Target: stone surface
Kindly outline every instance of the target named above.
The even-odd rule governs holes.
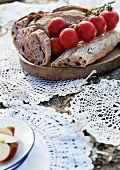
[[[94,150],[94,151],[91,156],[93,157],[94,164],[95,166],[95,170],[99,170],[97,169],[104,170],[120,170],[120,148],[118,147],[114,147],[110,145],[106,145],[101,143],[96,143],[94,139],[93,138]],[[49,102],[45,102],[41,103],[41,105],[48,106],[55,108],[57,112],[58,111],[62,113],[67,111],[64,108],[69,106],[69,102],[72,100],[73,96],[74,95],[68,95],[64,97],[56,96],[54,96]],[[93,84],[99,83],[101,79],[106,79],[110,80],[113,79],[120,80],[120,67],[116,69],[105,74],[101,75],[97,75],[92,76],[88,81],[88,85],[89,84],[95,83]],[[46,3],[50,2],[50,4],[53,0],[26,0],[22,0],[22,2],[31,3]],[[4,105],[0,104],[0,108],[3,108],[3,106]],[[54,1],[58,1],[56,0],[54,0]],[[69,111],[68,114],[70,114]]]

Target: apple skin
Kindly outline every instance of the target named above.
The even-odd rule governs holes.
[[[13,143],[8,140],[9,142],[6,141],[6,137],[7,135],[8,137],[7,138],[9,138],[9,136],[12,136],[14,137],[15,131],[15,127],[11,126],[7,126],[9,127],[6,127],[6,129],[11,130],[9,131],[13,133],[11,135],[9,134],[5,134],[7,133],[0,134],[0,138],[1,136],[0,140],[1,138],[0,143],[4,143],[3,142],[7,144],[8,144],[8,145],[10,148],[10,152],[9,152],[7,157],[3,160],[0,161],[0,163],[6,162],[7,161],[11,159],[16,153],[18,148],[19,142],[16,138],[15,140],[17,141],[13,141]],[[5,129],[4,127],[3,129]],[[3,140],[2,138],[3,136]]]
[[[7,126],[9,127],[1,128],[0,129],[0,133],[1,133],[14,136],[15,132],[15,127],[11,126]]]
[[[12,133],[13,137],[15,133],[15,127],[11,126],[8,126],[7,129],[9,129]]]
[[[8,157],[1,161],[0,162],[1,163],[5,162],[11,159],[12,157],[13,159],[13,157],[16,153],[18,148],[19,142],[18,141],[14,143],[11,143],[9,144],[10,148],[10,152],[8,156]]]

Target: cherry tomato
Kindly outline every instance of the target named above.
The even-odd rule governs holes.
[[[103,11],[100,15],[104,17],[107,23],[107,28],[105,28],[109,31],[112,30],[116,27],[118,22],[119,22],[119,16],[116,11]]]
[[[54,37],[52,38],[51,39],[51,54],[55,56],[58,56],[62,54],[66,49],[62,46],[58,37]]]
[[[90,22],[94,24],[97,30],[97,36],[103,34],[106,30],[107,24],[105,19],[103,18],[105,17],[99,16],[91,16],[89,19]]]
[[[88,21],[82,21],[78,24],[78,28],[77,31],[80,39],[81,39],[85,42],[91,42],[89,41],[93,40],[97,33],[96,27],[94,26],[95,25]]]
[[[62,18],[60,17],[56,17],[52,19],[51,19],[48,25],[48,31],[51,37],[59,36],[60,32],[65,28],[67,27],[66,21]]]
[[[70,28],[65,28],[60,34],[60,36],[59,36],[61,44],[65,47],[64,48],[68,49],[76,47],[79,41],[79,37],[78,34],[74,29]]]

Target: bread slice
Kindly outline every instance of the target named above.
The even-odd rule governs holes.
[[[27,27],[19,30],[19,34],[16,35],[18,36],[13,36],[13,41],[16,47],[21,54],[31,62],[38,65],[43,65],[43,66],[47,64],[50,60],[51,52],[51,44],[50,39],[44,30],[40,29],[38,29],[38,27],[34,25]]]
[[[64,18],[66,21],[73,22],[79,21],[86,16],[84,12],[88,11],[87,9],[79,7],[73,6],[64,6],[64,7],[56,9],[52,12],[43,12],[41,11],[37,12],[33,12],[28,15],[25,16],[14,22],[11,32],[12,34],[14,44],[18,51],[26,58],[31,62],[37,65],[45,66],[46,65],[50,62],[51,50],[51,45],[50,38],[48,34],[48,30],[47,27],[50,20],[55,17],[59,17],[57,16]]]
[[[88,43],[84,43],[81,47],[81,45],[78,45],[76,48],[68,50],[65,52],[60,56],[53,62],[51,63],[51,67],[84,67],[98,60],[103,57],[108,53],[113,50],[120,40],[120,32],[116,30],[111,30],[113,31],[106,32],[104,35],[97,37],[92,41]]]

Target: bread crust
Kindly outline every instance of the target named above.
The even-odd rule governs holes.
[[[37,12],[38,13],[33,12],[28,15],[23,17],[16,21],[14,23],[12,27],[12,35],[14,44],[19,52],[26,58],[31,62],[35,64],[43,66],[47,65],[50,61],[51,51],[51,46],[50,37],[48,33],[47,27],[50,20],[55,17],[59,17],[58,16],[63,18],[67,21],[73,22],[80,21],[80,19],[84,17],[85,15],[84,11],[87,11],[87,9],[81,8],[74,6],[64,6],[66,7],[59,8],[55,10],[52,12],[41,12],[43,11]]]
[[[95,38],[95,39],[88,43],[84,43],[79,45],[75,48],[70,50],[68,50],[65,52],[60,56],[53,62],[51,64],[52,67],[84,67],[98,60],[103,57],[108,53],[113,50],[120,40],[120,32],[116,30],[112,30],[112,31],[107,32],[103,35]]]
[[[12,35],[16,35],[18,34],[20,29],[23,28],[28,27],[34,24],[40,24],[46,31],[47,33],[47,26],[50,20],[55,17],[61,17],[65,19],[66,21],[73,22],[80,21],[82,17],[83,18],[85,17],[85,13],[83,13],[88,11],[88,9],[75,6],[71,6],[72,5],[68,6],[64,6],[60,8],[58,8],[56,9],[51,12],[42,12],[44,11],[34,12],[30,13],[30,14],[23,17],[14,22],[13,26],[12,27]]]

